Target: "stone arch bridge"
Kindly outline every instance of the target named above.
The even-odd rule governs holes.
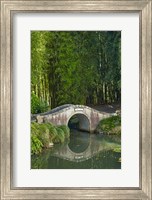
[[[91,108],[87,106],[81,105],[65,104],[67,105],[63,105],[51,110],[51,111],[35,115],[32,115],[32,119],[34,120],[34,119],[39,123],[52,123],[56,125],[68,125],[69,121],[71,118],[71,117],[75,116],[78,118],[79,122],[79,129],[82,130],[92,132],[95,130],[100,120],[107,118],[111,116],[115,115],[115,113],[109,113],[101,112],[92,108]]]

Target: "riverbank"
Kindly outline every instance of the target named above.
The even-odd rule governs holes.
[[[101,120],[98,125],[95,131],[97,133],[101,133],[107,135],[121,135],[121,116],[117,115],[119,116],[114,116]]]
[[[31,123],[31,154],[37,154],[41,153],[43,149],[49,148],[53,146],[54,144],[58,143],[62,143],[67,139],[70,137],[70,129],[66,126],[64,125],[60,126],[56,126],[50,123],[40,124],[39,124],[35,122]]]

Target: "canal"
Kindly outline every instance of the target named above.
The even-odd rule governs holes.
[[[70,139],[66,140],[63,144],[55,144],[52,148],[44,150],[41,154],[37,155],[33,155],[31,158],[31,168],[34,169],[121,169],[121,155],[120,150],[121,144],[121,140],[120,136],[110,136],[99,134],[91,134],[87,132],[78,131],[78,130],[71,129]]]

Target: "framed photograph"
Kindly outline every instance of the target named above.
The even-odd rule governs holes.
[[[151,9],[151,1],[147,0],[135,1],[131,0],[121,1],[34,1],[26,0],[6,1],[1,0],[1,127],[1,199],[148,199],[152,199],[151,192],[151,112],[152,70],[151,59],[152,50],[151,33],[152,22]]]

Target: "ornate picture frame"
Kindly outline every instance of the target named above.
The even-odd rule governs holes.
[[[152,17],[151,12],[152,8],[152,4],[151,0],[138,0],[116,1],[118,0],[106,1],[67,1],[63,0],[59,1],[44,1],[16,0],[9,1],[1,0],[1,76],[0,80],[1,84],[1,121],[0,125],[1,131],[1,141],[0,139],[1,148],[1,199],[148,199],[152,199],[152,193],[151,189],[152,183],[151,174],[152,166],[151,168],[152,138],[151,134],[152,126],[152,106],[152,63],[152,33],[151,29],[152,25]],[[140,42],[139,40],[140,48],[140,84],[140,106],[139,110],[140,116],[139,122],[140,122],[140,145],[139,155],[140,161],[139,165],[140,169],[140,186],[137,188],[72,188],[21,188],[15,188],[12,183],[13,177],[13,171],[12,167],[13,157],[13,147],[14,143],[13,132],[13,91],[13,64],[12,60],[13,58],[12,39],[13,41],[12,32],[12,21],[13,15],[18,12],[22,13],[41,12],[111,12],[109,13],[118,12],[137,12],[140,16]]]

